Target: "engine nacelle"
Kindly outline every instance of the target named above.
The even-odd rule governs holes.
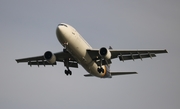
[[[55,63],[56,61],[56,57],[52,52],[48,51],[47,50],[44,54],[44,57],[47,62],[51,64]]]
[[[102,47],[99,51],[99,55],[105,59],[106,60],[112,59],[111,58],[111,52],[109,50],[104,47]]]

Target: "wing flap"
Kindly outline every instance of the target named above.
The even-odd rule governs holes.
[[[154,54],[143,54],[141,55],[123,55],[125,56],[120,55],[119,58],[121,61],[130,60],[140,59],[144,58],[148,58],[151,57],[149,58],[156,57],[156,55]]]
[[[119,56],[123,56],[130,55],[128,56],[135,55],[149,55],[149,57],[152,57],[150,55],[164,53],[168,53],[167,50],[110,50],[112,57],[111,55],[111,59],[116,58]],[[139,58],[141,58],[140,56]],[[146,56],[145,58],[147,58]]]
[[[56,62],[52,64],[51,64],[46,61],[42,62],[44,61],[31,62],[32,61],[28,62],[28,65],[31,65],[29,66],[34,65],[39,65],[37,66],[41,65],[45,65],[43,66],[48,65],[57,65],[57,63]]]

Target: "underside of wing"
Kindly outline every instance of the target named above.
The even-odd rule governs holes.
[[[111,64],[111,62],[112,64],[111,59],[106,60],[102,58],[101,57],[99,53],[99,50],[97,49],[88,49],[86,50],[89,55],[94,62],[96,62],[96,64],[100,66],[101,64],[104,65]],[[102,61],[99,60],[102,59]]]
[[[92,60],[96,60],[96,58],[100,57],[99,52],[98,54],[99,50],[100,49],[88,49],[86,50],[89,55],[90,56]]]
[[[141,59],[142,60],[144,58],[149,58],[156,57],[156,54],[164,53],[168,53],[167,50],[119,50],[109,49],[109,50],[111,53],[111,59],[118,58],[121,60],[119,61],[133,60],[137,59]],[[99,50],[97,49],[88,49],[87,51],[90,56],[93,60],[96,60],[98,56],[99,57],[100,57],[99,52]]]
[[[47,65],[57,65],[57,63],[56,62],[51,64],[52,63],[48,63],[50,62],[39,60],[41,61],[35,61],[37,62],[33,61],[29,61],[28,64],[28,65],[32,66],[33,65],[38,65],[38,66],[42,65],[46,66]]]
[[[119,57],[120,61],[131,60],[140,59],[142,60],[144,58],[149,58],[156,57],[156,54],[164,53],[168,53],[167,52],[166,50],[111,50],[112,57],[111,57],[112,59],[115,58]]]
[[[70,56],[72,55],[67,52],[60,52],[52,54],[57,58],[55,58],[55,62],[51,63],[50,63],[45,59],[44,55],[32,57],[19,59],[16,59],[17,63],[21,63],[25,62],[29,63],[27,64],[31,66],[32,65],[39,65],[37,66],[41,65],[45,65],[43,66],[48,65],[55,65],[57,64],[56,61],[59,62],[64,62],[64,60],[68,60],[69,66],[70,67],[76,67],[77,69],[78,65],[76,61],[72,56]]]
[[[16,59],[17,63],[27,62],[32,61],[41,60],[45,60],[44,57],[45,56],[34,56],[36,57],[32,57],[26,58]]]

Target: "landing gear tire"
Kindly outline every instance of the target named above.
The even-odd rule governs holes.
[[[68,77],[68,75],[72,75],[72,72],[69,70],[65,70],[65,73]]]
[[[67,51],[64,47],[63,52],[67,52]]]
[[[65,70],[65,74],[68,75],[68,70]]]
[[[97,68],[97,70],[100,74],[101,73],[101,69],[99,68]]]
[[[104,69],[101,67],[96,69],[98,70],[97,71],[100,73],[104,73]]]

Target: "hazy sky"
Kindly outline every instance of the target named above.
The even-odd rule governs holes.
[[[179,59],[180,51],[180,0],[134,0],[93,0],[89,1],[79,0],[74,1],[68,0],[63,1],[59,0],[1,0],[0,5],[0,49],[1,53],[0,62],[0,108],[3,109],[179,109],[180,107],[180,57]],[[58,24],[63,22],[72,25],[89,43],[94,48],[108,47],[110,45],[115,49],[167,49],[169,53],[157,55],[157,58],[132,61],[121,62],[117,59],[112,61],[113,63],[111,67],[111,71],[138,71],[137,75],[116,76],[111,79],[89,78],[82,76],[87,73],[80,65],[78,70],[72,68],[73,76],[65,76],[63,63],[60,63],[56,66],[38,67],[36,66],[30,67],[26,64],[17,64],[14,59],[42,55],[48,50],[55,52],[61,51],[63,48],[57,40],[55,31]]]

